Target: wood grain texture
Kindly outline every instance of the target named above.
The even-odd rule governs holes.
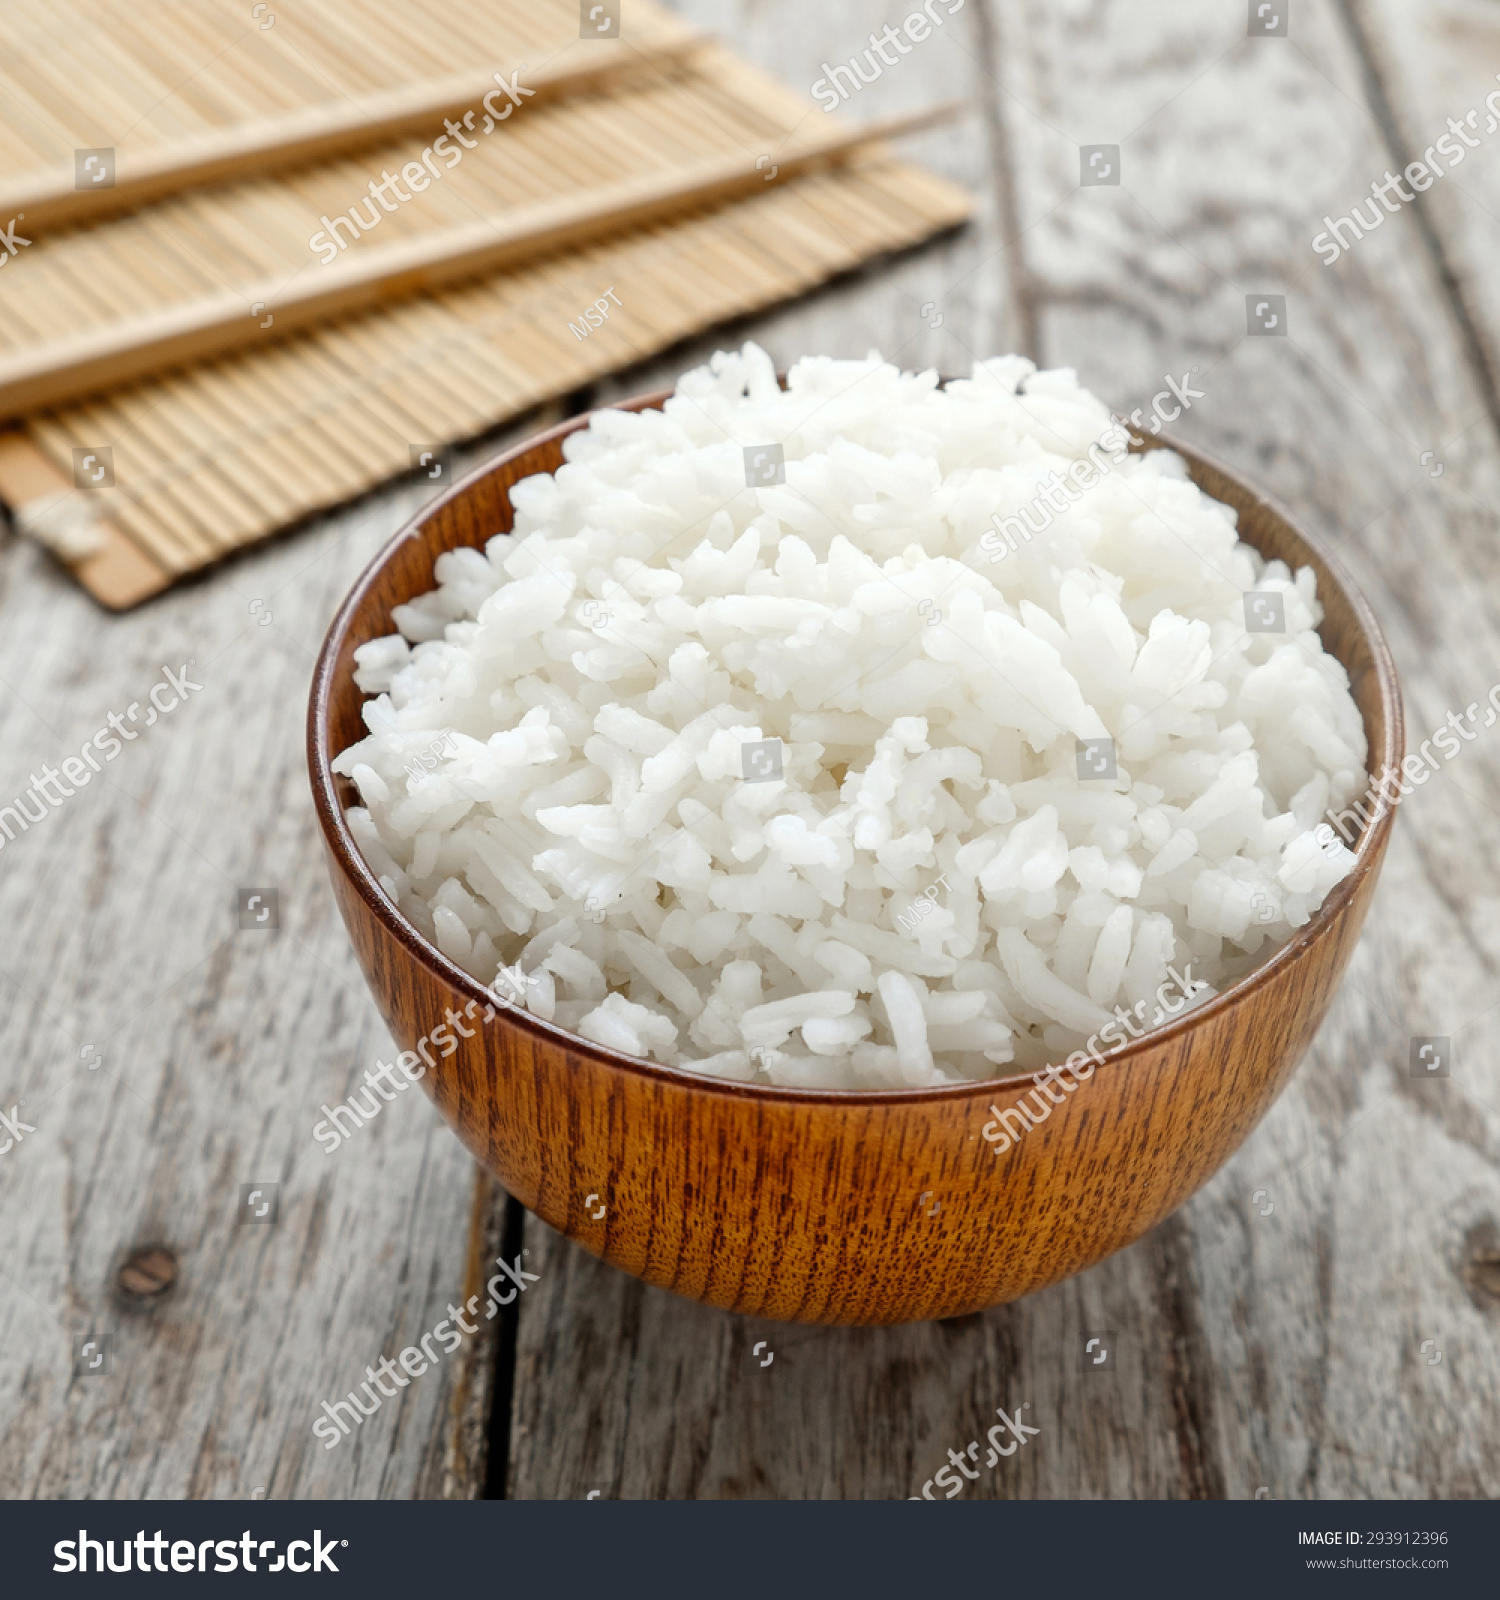
[[[1344,217],[1358,204],[1368,220],[1370,187],[1392,173],[1401,174],[1401,206],[1388,216],[1409,241],[1426,250],[1444,284],[1475,384],[1498,427],[1500,418],[1500,288],[1493,266],[1500,243],[1500,20],[1490,7],[1471,0],[1441,0],[1415,8],[1384,0],[1339,0],[1339,9],[1364,72],[1366,92],[1384,145],[1381,167],[1366,173],[1345,172],[1328,185],[1324,217]],[[1340,241],[1349,249],[1364,248],[1345,228]],[[1407,176],[1406,169],[1416,161],[1426,169]],[[1338,274],[1341,265],[1334,261],[1326,270]]]
[[[484,1484],[494,1331],[466,1345],[364,1424],[360,1437],[328,1452],[310,1431],[321,1401],[345,1394],[377,1362],[432,1328],[475,1279],[500,1203],[487,1179],[476,1201],[474,1165],[424,1101],[397,1105],[331,1158],[310,1136],[322,1104],[343,1098],[389,1046],[333,908],[307,795],[299,716],[317,643],[340,594],[422,494],[411,485],[234,564],[206,587],[170,596],[127,618],[101,620],[93,602],[35,546],[11,539],[0,552],[0,789],[7,805],[45,761],[56,767],[114,714],[146,700],[165,663],[203,687],[138,737],[83,790],[0,849],[0,1093],[34,1129],[0,1163],[0,1497],[219,1498],[474,1496]],[[144,1245],[164,1245],[177,1260],[177,1280],[158,1300],[142,1301],[115,1288],[126,1254]],[[279,887],[279,931],[238,930],[236,885]],[[73,1337],[100,1332],[114,1340],[111,1376],[72,1377]],[[276,1226],[237,1224],[241,1184],[281,1185]]]

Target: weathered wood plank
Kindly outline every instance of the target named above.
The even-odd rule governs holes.
[[[1391,173],[1401,175],[1401,191],[1387,190],[1389,198],[1402,201],[1392,215],[1394,228],[1416,235],[1432,256],[1439,273],[1451,280],[1449,301],[1487,407],[1500,426],[1500,288],[1492,268],[1500,242],[1500,21],[1491,7],[1468,0],[1441,0],[1415,8],[1381,0],[1340,0],[1340,10],[1365,70],[1370,101],[1390,158],[1378,173],[1352,175],[1331,189],[1324,217],[1343,218],[1357,205],[1370,222],[1369,186]],[[1344,227],[1339,240],[1349,250],[1363,245]],[[1415,161],[1422,169],[1405,171]]]
[[[131,616],[107,620],[50,559],[20,540],[0,550],[0,804],[138,702],[133,738],[89,785],[0,849],[0,1092],[34,1128],[0,1162],[0,1496],[23,1497],[471,1496],[483,1491],[495,1323],[385,1405],[333,1451],[311,1433],[320,1405],[356,1387],[367,1366],[421,1339],[472,1286],[498,1224],[499,1200],[422,1094],[405,1097],[330,1156],[311,1134],[323,1106],[346,1096],[390,1045],[335,912],[307,787],[302,724],[312,660],[329,616],[359,570],[425,494],[410,483],[243,559]],[[128,1297],[115,1284],[128,1252],[163,1245],[177,1261],[176,1282],[157,1300]],[[279,931],[238,929],[236,886],[279,890]],[[182,663],[200,691],[147,729],[148,690]],[[113,1341],[111,1373],[73,1378],[73,1337],[93,1332]],[[276,1226],[238,1224],[241,1185],[280,1185]]]
[[[1356,967],[1302,1073],[1241,1153],[1197,1199],[1136,1247],[1069,1284],[958,1324],[881,1330],[806,1330],[740,1322],[633,1284],[528,1220],[548,1275],[522,1311],[509,1483],[512,1495],[905,1496],[1022,1400],[1042,1434],[964,1489],[976,1497],[1490,1495],[1500,1488],[1500,1448],[1487,1421],[1500,1386],[1492,1297],[1472,1263],[1492,1235],[1500,1079],[1482,1044],[1482,1012],[1495,1003],[1495,934],[1481,912],[1496,899],[1497,813],[1487,801],[1500,748],[1493,736],[1409,799]],[[956,347],[993,354],[1032,321],[1047,364],[1076,366],[1089,386],[1129,411],[1190,369],[1203,396],[1173,427],[1275,492],[1341,552],[1388,629],[1406,682],[1414,743],[1500,680],[1493,601],[1471,579],[1492,566],[1482,505],[1498,486],[1496,437],[1430,253],[1393,227],[1326,274],[1308,245],[1334,173],[1381,175],[1387,163],[1357,55],[1338,17],[1297,7],[1292,39],[1246,39],[1244,14],[1213,5],[1091,7],[1006,0],[985,12],[1000,74],[980,98],[1005,120],[990,146],[1013,171],[962,174],[988,192],[986,245],[1003,206],[1024,229],[1011,252],[961,242],[748,327],[783,364],[806,349],[856,355],[873,342],[901,362],[954,368]],[[874,6],[842,6],[811,25],[778,5],[731,17],[747,48],[795,84],[845,56],[885,19]],[[1449,1081],[1416,1083],[1406,1074],[1410,1036],[1453,1034],[1460,1063]],[[1078,187],[1082,143],[1121,145],[1121,186]],[[1285,294],[1291,337],[1246,337],[1248,295]],[[911,275],[946,313],[942,332],[907,333]],[[612,386],[611,394],[653,386],[713,346],[707,341]],[[1082,1371],[1082,1342],[1097,1332],[1114,1344],[1115,1371]],[[869,90],[914,86],[924,67],[914,55]],[[986,297],[1026,288],[1020,310],[962,298],[983,277]],[[1432,447],[1448,465],[1440,481],[1417,458]],[[970,277],[945,294],[939,271]]]

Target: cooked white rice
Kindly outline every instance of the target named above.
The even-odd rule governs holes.
[[[1125,1010],[1147,1020],[1170,967],[1219,989],[1257,964],[1309,918],[1354,861],[1319,819],[1365,789],[1366,738],[1342,667],[1320,646],[1315,581],[1238,543],[1235,512],[1202,494],[1170,451],[1126,457],[1108,412],[1067,370],[1040,372],[1019,356],[988,360],[948,388],[880,361],[801,360],[782,392],[767,354],[752,344],[684,375],[663,411],[601,413],[565,442],[566,466],[514,486],[515,532],[438,559],[438,589],[394,611],[400,631],[356,652],[369,735],[334,761],[362,794],[349,825],[388,896],[443,953],[486,985],[511,968],[533,1013],[618,1051],[734,1080],[866,1090],[982,1079],[1059,1061]],[[1062,475],[1102,439],[1106,469],[1041,532],[1010,549],[991,523],[1032,503],[1049,470]],[[1243,595],[1252,589],[1281,594],[1286,631],[1247,633]],[[745,446],[782,445],[785,483],[746,487]],[[1080,779],[1078,740],[1113,739],[1117,777]]]

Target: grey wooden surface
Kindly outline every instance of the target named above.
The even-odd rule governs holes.
[[[893,1329],[821,1330],[748,1322],[642,1287],[505,1205],[422,1099],[406,1096],[329,1158],[309,1136],[321,1104],[342,1097],[388,1042],[350,956],[325,878],[300,750],[311,657],[340,595],[420,497],[409,485],[389,491],[122,619],[106,619],[35,551],[12,541],[0,552],[0,805],[189,656],[202,689],[42,824],[0,852],[0,1100],[37,1128],[0,1160],[0,1495],[333,1496],[907,1497],[1006,1408],[1041,1431],[964,1490],[967,1497],[1455,1497],[1499,1494],[1500,1072],[1488,1025],[1500,1005],[1500,724],[1405,802],[1375,907],[1349,977],[1302,1072],[1246,1146],[1199,1196],[1134,1248],[1055,1289],[963,1321]],[[864,89],[846,115],[876,116],[962,95],[966,119],[910,151],[973,188],[980,212],[966,232],[618,378],[598,399],[658,385],[723,342],[754,336],[783,364],[806,351],[885,356],[950,372],[1011,347],[1063,366],[1126,412],[1187,373],[1203,395],[1173,428],[1276,494],[1338,551],[1385,625],[1404,682],[1412,744],[1500,683],[1497,580],[1500,131],[1467,150],[1464,165],[1325,268],[1310,239],[1500,85],[1500,10],[1478,0],[1296,0],[1287,38],[1248,39],[1240,0],[968,1],[946,27]],[[411,1386],[333,1452],[311,1436],[316,1409],[437,1322],[502,1234],[542,1274],[506,1320]],[[682,12],[801,89],[898,15],[872,1],[690,0]],[[122,1258],[155,1243],[177,1256],[178,1281],[153,1303],[115,1289]],[[1452,1037],[1452,1078],[1416,1083],[1406,1069],[1412,1035]],[[279,888],[279,931],[237,930],[236,886]],[[1080,144],[1120,145],[1120,185],[1079,188]],[[114,1341],[110,1376],[72,1377],[72,1338],[92,1331]],[[1286,296],[1287,337],[1247,337],[1246,297]],[[281,1184],[276,1227],[237,1222],[241,1184]],[[1081,1370],[1083,1340],[1107,1335],[1111,1370]]]

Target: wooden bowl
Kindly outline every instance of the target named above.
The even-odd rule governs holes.
[[[1393,822],[1388,810],[1362,832],[1355,867],[1309,923],[1257,971],[1216,998],[1112,1056],[999,1159],[980,1130],[1034,1086],[1030,1075],[959,1086],[880,1092],[815,1091],[730,1084],[614,1053],[517,1009],[503,1009],[421,1079],[464,1144],[532,1212],[598,1256],[652,1284],[735,1311],[808,1323],[879,1324],[955,1316],[1016,1298],[1087,1268],[1143,1235],[1195,1192],[1247,1137],[1288,1081],[1323,1019],[1364,920]],[[562,464],[562,439],[589,420],[581,415],[511,450],[423,509],[367,569],[331,626],[317,665],[309,713],[309,766],[337,899],[374,997],[403,1050],[486,991],[407,923],[378,888],[343,819],[355,789],[330,771],[331,756],[364,735],[352,653],[366,641],[393,632],[392,607],[434,587],[435,557],[510,529],[509,485]],[[1207,493],[1238,508],[1241,536],[1268,556],[1314,568],[1325,615],[1320,637],[1347,669],[1368,736],[1372,769],[1396,768],[1404,751],[1402,706],[1392,660],[1368,607],[1336,565],[1276,507],[1211,462],[1175,444]],[[661,406],[665,392],[626,403],[624,410]]]

